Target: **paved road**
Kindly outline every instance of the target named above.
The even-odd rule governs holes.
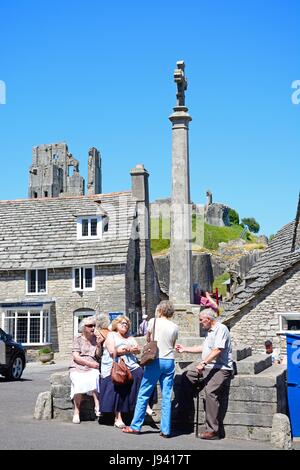
[[[231,449],[252,450],[273,449],[270,445],[266,443],[226,439],[208,442],[195,438],[193,434],[182,434],[170,439],[164,439],[159,436],[159,430],[147,426],[143,427],[143,433],[137,436],[127,435],[114,427],[100,425],[96,422],[83,422],[79,425],[52,420],[48,421],[38,421],[32,418],[37,395],[41,392],[49,390],[49,376],[53,373],[60,370],[66,370],[66,363],[59,363],[52,365],[42,365],[35,363],[29,363],[23,374],[23,379],[18,382],[7,382],[0,377],[0,450],[15,449],[49,450],[54,449],[82,449],[97,450],[104,449],[113,451],[136,450],[148,450],[157,451],[162,450],[179,451],[212,449],[217,450]]]

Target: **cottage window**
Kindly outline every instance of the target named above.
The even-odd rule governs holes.
[[[12,336],[14,340],[25,345],[47,344],[50,340],[50,315],[49,310],[45,310],[31,307],[30,309],[25,308],[11,309],[5,309],[2,312],[2,327],[4,331]]]
[[[284,313],[277,313],[279,321],[279,330],[278,334],[283,334],[288,332],[293,333],[300,334],[300,312],[288,312]]]
[[[73,269],[73,290],[78,291],[86,291],[93,290],[95,289],[94,282],[94,267],[79,267]]]
[[[43,269],[35,269],[33,270],[28,270],[26,274],[27,280],[26,284],[27,286],[27,294],[43,294],[47,293],[47,270]]]
[[[102,217],[92,216],[85,217],[81,217],[77,219],[77,240],[83,240],[100,239],[102,236]]]

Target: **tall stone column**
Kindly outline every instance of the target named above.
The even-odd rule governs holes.
[[[169,298],[176,305],[191,304],[192,286],[191,230],[190,186],[189,169],[189,123],[192,119],[188,113],[188,109],[185,105],[185,97],[184,92],[187,88],[187,81],[184,72],[185,65],[182,60],[177,63],[177,68],[174,73],[174,79],[177,84],[177,103],[172,114],[169,118],[172,123],[172,193],[171,216],[171,236],[170,259],[170,275]]]

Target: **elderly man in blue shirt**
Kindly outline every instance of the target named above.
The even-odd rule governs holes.
[[[224,436],[223,422],[227,409],[230,383],[233,373],[233,367],[231,341],[229,330],[226,326],[218,321],[216,312],[210,308],[200,312],[199,320],[202,327],[207,331],[207,335],[202,345],[187,347],[180,344],[176,344],[176,350],[180,353],[186,352],[191,353],[202,353],[202,360],[194,369],[190,369],[182,375],[179,404],[179,412],[181,416],[188,416],[191,411],[190,407],[196,390],[204,388],[205,396],[206,431],[201,433],[200,437],[207,440],[218,439]]]

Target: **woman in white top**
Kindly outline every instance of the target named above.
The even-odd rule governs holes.
[[[174,308],[171,302],[167,301],[161,301],[156,310],[156,318],[150,320],[148,326],[147,341],[153,340],[157,341],[158,351],[157,358],[151,363],[145,367],[144,374],[139,391],[133,419],[130,426],[123,429],[123,432],[134,434],[139,434],[144,420],[147,404],[149,399],[158,380],[159,380],[162,394],[161,417],[161,431],[160,435],[163,437],[169,437],[171,433],[171,406],[172,390],[175,370],[174,351],[175,343],[178,337],[178,326],[170,320],[174,313]],[[152,333],[154,328],[154,339]],[[155,321],[155,328],[154,327],[154,319]]]

